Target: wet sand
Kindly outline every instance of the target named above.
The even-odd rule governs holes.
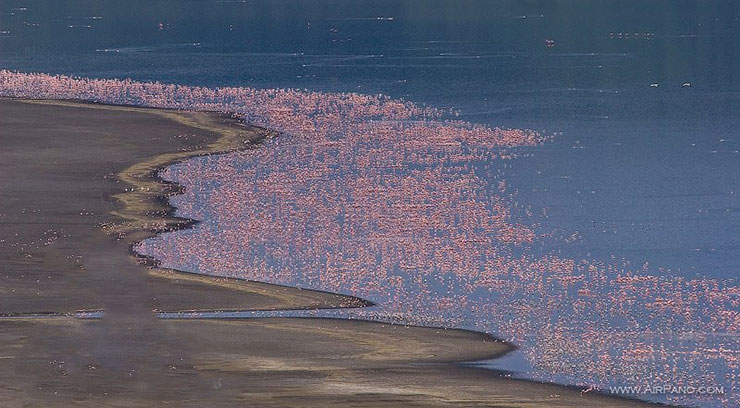
[[[157,233],[192,225],[192,221],[171,216],[172,210],[163,197],[179,192],[179,187],[156,180],[156,169],[189,157],[251,147],[268,132],[216,114],[185,112],[63,102],[0,99],[0,276],[0,314],[15,317],[0,319],[0,406],[181,407],[285,406],[308,407],[343,406],[474,406],[559,407],[564,406],[632,407],[646,404],[555,386],[510,379],[492,372],[455,363],[499,357],[512,347],[484,334],[460,330],[396,326],[372,322],[326,319],[269,318],[238,320],[159,320],[152,310],[259,310],[365,306],[368,302],[354,297],[232,279],[219,279],[157,268],[155,260],[132,256],[129,249],[133,243]],[[105,310],[102,320],[82,320],[66,316],[36,319],[22,317],[29,313],[72,313],[79,310]]]

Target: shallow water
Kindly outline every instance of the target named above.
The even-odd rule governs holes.
[[[738,313],[738,298],[723,288],[735,286],[740,266],[740,79],[740,7],[732,1],[596,2],[590,1],[496,2],[476,1],[380,2],[191,2],[158,1],[136,8],[112,2],[56,1],[27,3],[4,0],[0,5],[0,67],[17,70],[210,86],[293,87],[313,90],[386,94],[441,108],[454,107],[462,120],[489,125],[534,129],[557,136],[542,146],[519,148],[517,159],[491,164],[491,169],[479,173],[495,191],[501,178],[506,180],[513,220],[546,235],[526,249],[533,256],[557,255],[562,258],[620,266],[606,273],[607,283],[591,285],[603,295],[619,292],[614,277],[624,269],[665,278],[645,295],[663,298],[672,291],[688,296],[697,290],[683,279],[715,278],[719,289],[710,292],[728,297],[719,309],[698,308],[704,315],[664,325],[649,321],[644,328],[626,327],[623,337],[593,335],[592,347],[605,347],[607,358],[596,353],[565,355],[562,337],[546,338],[546,332],[559,330],[562,335],[582,336],[588,325],[569,321],[592,319],[600,323],[601,316],[574,316],[569,304],[580,298],[577,293],[555,301],[558,306],[547,310],[557,327],[545,325],[548,315],[532,327],[517,326],[503,320],[506,313],[528,314],[512,309],[491,315],[469,307],[449,311],[442,321],[487,330],[521,344],[528,360],[551,358],[544,366],[513,363],[522,376],[573,383],[604,385],[604,377],[619,385],[637,380],[620,378],[619,367],[646,364],[640,375],[679,382],[704,374],[737,394],[738,325],[723,333],[709,333],[717,319],[712,313]],[[519,300],[531,307],[543,307],[539,299],[529,299],[519,286],[494,298],[448,285],[437,291],[459,294],[493,308]],[[556,361],[613,367],[614,372],[585,372],[557,366]],[[412,294],[389,294],[393,300],[405,296],[423,302],[413,314],[434,320],[427,300]],[[275,281],[309,284],[322,288],[322,284],[300,276],[281,276]],[[656,371],[657,361],[674,360],[671,374]],[[724,398],[699,399],[702,405],[731,406]],[[613,315],[606,325],[611,329],[625,329]],[[242,167],[250,167],[249,156],[235,156]],[[221,220],[215,218],[202,225],[216,228]],[[650,399],[665,401],[665,395],[646,395]],[[199,268],[172,260],[172,266]],[[553,290],[545,289],[537,293],[555,297]],[[632,316],[642,316],[636,305]],[[603,300],[602,307],[618,302]],[[646,328],[654,332],[638,337]]]

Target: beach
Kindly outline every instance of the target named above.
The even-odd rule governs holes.
[[[362,307],[371,303],[355,297],[230,278],[218,278],[158,268],[156,259],[138,257],[130,251],[133,244],[162,232],[189,227],[196,221],[175,217],[166,197],[183,189],[158,179],[158,170],[191,157],[254,148],[271,131],[245,125],[219,114],[70,102],[0,99],[0,184],[3,198],[0,202],[0,249],[2,268],[0,291],[0,403],[4,406],[110,406],[133,407],[168,406],[251,406],[474,406],[563,407],[567,406],[634,407],[648,404],[560,386],[513,379],[503,374],[458,363],[496,358],[512,350],[512,346],[489,335],[473,331],[397,325],[357,320],[296,318],[206,319],[157,319],[155,311],[275,310]],[[88,311],[93,318],[81,318],[80,311]]]

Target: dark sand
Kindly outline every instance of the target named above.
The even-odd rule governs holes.
[[[191,221],[174,218],[162,197],[177,192],[179,187],[156,181],[153,170],[190,156],[244,148],[264,135],[264,130],[246,127],[219,115],[61,102],[32,102],[0,98],[0,314],[14,318],[0,318],[0,407],[298,407],[355,406],[627,407],[650,405],[591,393],[582,396],[579,390],[506,378],[486,370],[463,366],[456,362],[492,358],[509,351],[512,347],[484,334],[460,330],[396,326],[371,322],[325,319],[270,318],[239,320],[158,320],[151,311],[355,307],[368,304],[359,298],[232,279],[218,279],[156,268],[156,260],[138,259],[129,253],[130,244],[157,232],[188,226]],[[24,314],[105,309],[103,320],[81,320],[71,317],[23,318]]]

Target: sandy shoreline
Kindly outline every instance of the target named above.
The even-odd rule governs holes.
[[[132,244],[158,233],[192,226],[192,220],[175,217],[166,198],[182,188],[158,179],[157,170],[196,155],[223,153],[251,145],[265,136],[267,132],[212,113],[185,112],[59,101],[27,101],[0,98],[0,181],[5,199],[0,205],[0,261],[5,272],[0,287],[0,315],[105,309],[106,317],[100,320],[0,320],[0,401],[3,406],[203,406],[240,406],[246,404],[266,406],[387,406],[409,405],[432,406],[648,406],[652,405],[590,393],[582,396],[580,390],[501,377],[490,371],[456,365],[452,363],[492,358],[510,351],[511,347],[485,334],[461,330],[396,326],[373,322],[327,319],[268,318],[239,321],[207,320],[156,320],[152,310],[270,310],[368,306],[369,302],[354,297],[234,279],[216,278],[157,268],[155,260],[130,255]]]

